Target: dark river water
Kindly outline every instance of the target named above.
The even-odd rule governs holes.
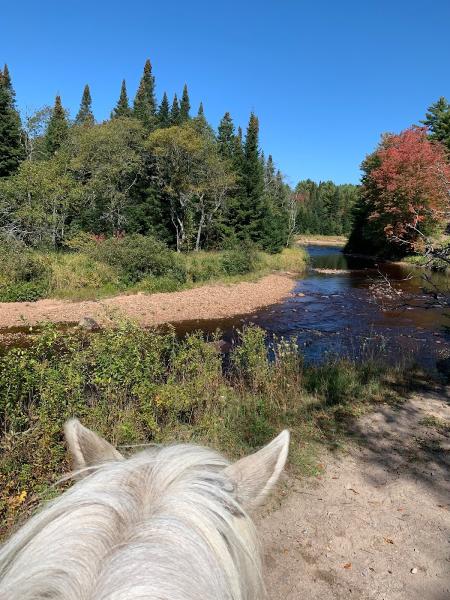
[[[434,296],[423,290],[435,287],[445,297],[449,279],[443,274],[432,274],[428,285],[423,279],[423,271],[405,266],[386,264],[378,265],[373,261],[344,255],[338,247],[307,246],[311,264],[304,276],[297,280],[293,294],[283,302],[246,317],[221,320],[186,322],[175,326],[180,333],[201,329],[207,333],[212,333],[218,328],[222,329],[224,339],[231,341],[244,323],[256,323],[275,336],[295,337],[307,361],[320,361],[330,356],[343,355],[355,359],[381,357],[393,362],[416,361],[426,368],[434,368],[436,360],[450,355],[450,336],[446,328],[450,325],[449,313]]]

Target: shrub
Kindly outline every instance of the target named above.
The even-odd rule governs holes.
[[[136,291],[141,291],[147,293],[157,293],[172,292],[180,290],[183,284],[180,281],[180,280],[170,276],[164,276],[158,277],[148,276],[141,280],[136,287]]]
[[[237,246],[225,251],[222,257],[222,268],[227,275],[242,275],[250,272],[256,270],[259,262],[258,253],[256,249],[251,243],[243,242],[241,246]]]
[[[74,291],[88,289],[97,290],[105,286],[118,285],[119,279],[116,269],[107,264],[94,259],[91,255],[83,252],[63,252],[50,255],[51,270],[50,279],[50,287],[52,291],[59,295],[64,295],[73,293]]]
[[[46,297],[48,290],[47,284],[43,282],[24,281],[22,282],[16,282],[4,284],[0,284],[0,302],[33,302]]]
[[[180,282],[184,282],[186,278],[186,268],[181,258],[174,252],[167,248],[165,244],[150,236],[145,236],[134,234],[120,238],[109,238],[98,242],[92,250],[92,257],[115,268],[123,280],[127,283],[135,283],[147,276],[157,277],[162,276],[169,276]]]
[[[45,296],[48,290],[48,282],[50,270],[48,263],[43,256],[38,255],[35,251],[28,249],[24,244],[14,241],[2,241],[0,244],[0,263],[2,266],[2,275],[0,275],[0,301],[10,302],[11,301],[34,301]]]
[[[206,281],[223,276],[225,272],[223,264],[223,257],[221,253],[209,251],[207,252],[194,252],[186,256],[186,261],[188,276],[193,282],[201,282]]]
[[[53,326],[47,326],[33,337],[31,344],[24,348],[12,348],[0,355],[0,531],[0,536],[35,506],[37,500],[58,492],[52,486],[68,467],[62,433],[64,421],[74,415],[117,445],[145,442],[193,441],[210,445],[231,455],[241,455],[265,443],[277,432],[286,427],[290,428],[295,441],[291,448],[291,456],[304,471],[313,472],[317,463],[311,448],[315,439],[334,434],[347,406],[352,407],[357,402],[386,396],[386,387],[381,386],[382,371],[337,362],[321,368],[308,368],[301,363],[295,343],[281,341],[274,346],[274,361],[268,360],[265,333],[257,327],[246,328],[240,335],[240,344],[231,352],[231,368],[223,371],[221,360],[214,345],[205,341],[199,332],[178,340],[172,330],[166,333],[143,329],[126,322],[119,322],[114,329],[104,330],[94,335],[84,331],[60,332]]]

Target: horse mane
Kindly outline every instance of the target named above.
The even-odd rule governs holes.
[[[136,454],[127,460],[114,460],[98,466],[30,519],[0,550],[0,599],[5,600],[57,599],[62,600],[128,600],[132,599],[178,600],[258,600],[264,596],[257,537],[252,521],[237,499],[234,483],[224,471],[229,465],[228,461],[212,450],[192,445],[174,445],[163,447],[152,447]]]

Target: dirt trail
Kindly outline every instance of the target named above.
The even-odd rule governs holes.
[[[399,408],[385,406],[359,420],[352,431],[356,439],[345,453],[328,454],[324,457],[325,473],[314,480],[288,481],[288,490],[277,509],[262,518],[260,526],[265,550],[267,584],[270,600],[336,600],[354,598],[360,600],[450,600],[450,432],[424,426],[420,421],[431,416],[450,419],[450,388],[441,391],[417,394]]]
[[[284,299],[294,287],[295,281],[290,274],[279,274],[267,275],[256,282],[245,282],[234,284],[213,284],[178,292],[165,293],[121,295],[98,301],[82,301],[78,302],[50,299],[31,302],[0,303],[0,328],[5,328],[48,321],[59,323],[71,323],[76,322],[87,316],[95,319],[101,323],[107,323],[112,312],[133,318],[145,326],[188,320],[213,319],[250,313],[269,305],[274,304]]]

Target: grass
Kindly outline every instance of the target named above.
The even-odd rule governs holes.
[[[0,301],[10,301],[37,300],[43,297],[48,297],[72,300],[95,300],[122,293],[131,293],[142,292],[150,294],[160,292],[172,292],[199,286],[208,283],[236,283],[242,281],[254,281],[271,272],[276,271],[302,272],[306,264],[306,253],[302,248],[284,248],[281,253],[273,255],[254,250],[247,251],[243,250],[196,252],[175,256],[179,267],[177,274],[170,271],[158,275],[146,274],[131,282],[118,267],[100,260],[85,250],[74,252],[49,252],[27,251],[31,262],[35,261],[43,265],[44,275],[39,271],[39,279],[24,282],[18,277],[10,280],[0,281]]]
[[[450,434],[450,420],[445,419],[431,415],[427,415],[421,420],[420,424],[426,427],[433,429],[438,433],[442,435],[446,435]]]
[[[117,445],[153,442],[190,441],[209,445],[234,458],[257,449],[285,427],[292,432],[290,467],[295,473],[314,474],[320,471],[320,446],[340,447],[350,422],[376,402],[398,399],[404,377],[402,371],[372,363],[358,364],[338,359],[321,366],[306,367],[295,343],[281,340],[273,347],[273,360],[269,361],[264,331],[256,327],[246,328],[230,355],[229,366],[225,371],[216,349],[198,333],[179,339],[173,334],[141,329],[129,322],[117,322],[115,328],[90,335],[82,331],[60,332],[50,325],[36,335],[30,347],[9,349],[0,359],[0,533],[5,534],[43,500],[59,492],[54,485],[69,468],[62,433],[64,421],[74,415]]]

